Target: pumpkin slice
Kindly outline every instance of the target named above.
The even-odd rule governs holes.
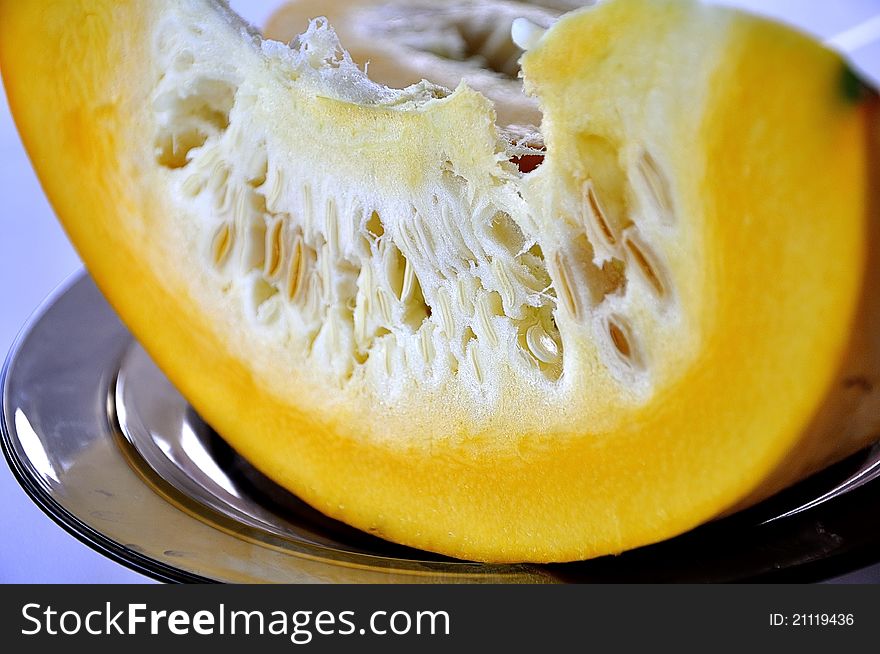
[[[289,46],[263,40],[220,3],[207,0],[20,2],[0,2],[0,64],[17,124],[50,199],[94,279],[146,349],[202,416],[260,470],[330,516],[395,541],[457,557],[493,561],[567,561],[620,551],[669,537],[760,498],[869,442],[880,422],[880,291],[874,157],[875,101],[839,56],[789,29],[729,10],[674,0],[613,0],[565,15],[547,33],[531,23],[517,23],[526,88],[541,104],[546,158],[533,173],[518,170],[487,98],[463,84],[453,92],[424,82],[398,91],[373,83],[353,64],[326,21],[316,20]]]

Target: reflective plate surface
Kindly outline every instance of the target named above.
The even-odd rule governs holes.
[[[58,290],[28,324],[9,355],[2,375],[2,442],[4,454],[22,487],[48,515],[91,547],[140,572],[165,581],[407,583],[420,582],[628,582],[819,581],[880,561],[880,448],[868,449],[754,508],[704,526],[675,539],[613,557],[557,565],[485,565],[454,560],[392,544],[329,519],[267,479],[234,452],[187,404],[125,329],[88,277],[80,274]]]

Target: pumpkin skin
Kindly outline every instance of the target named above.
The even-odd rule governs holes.
[[[59,218],[102,292],[165,373],[210,424],[263,472],[326,514],[387,539],[456,557],[494,562],[579,560],[657,542],[760,499],[872,441],[880,421],[880,336],[875,95],[858,84],[841,58],[788,28],[732,11],[676,0],[613,0],[568,14],[534,43],[522,60],[526,88],[541,104],[546,157],[539,169],[524,176],[506,161],[489,101],[464,85],[450,95],[424,85],[397,96],[359,82],[347,64],[325,57],[316,64],[260,40],[223,7],[203,0],[14,2],[0,1],[0,68],[19,131]],[[352,251],[371,261],[394,245],[407,263],[391,270],[376,296],[391,302],[392,322],[381,328],[360,315],[364,275],[341,265],[349,233],[326,221],[291,235],[285,221],[278,246],[288,266],[312,246],[315,267],[351,275],[351,316],[342,310],[346,284],[314,282],[328,329],[285,300],[272,270],[274,226],[298,212],[273,212],[286,193],[253,210],[265,224],[214,221],[226,196],[247,198],[294,170],[297,185],[306,177],[318,207],[369,205],[350,226]],[[412,247],[407,234],[448,236],[429,200],[445,192],[479,236],[465,244],[475,260],[452,275],[451,250]],[[539,247],[528,261],[554,289],[510,304],[476,244],[509,269],[525,275],[519,246]],[[229,142],[228,179],[210,176],[209,153]],[[247,173],[255,133],[264,141],[268,170]],[[467,214],[467,189],[494,211],[488,218]],[[304,43],[334,51],[325,26],[317,25]],[[430,334],[424,362],[413,357],[422,327]],[[444,324],[442,293],[452,298],[453,324]],[[201,173],[203,190],[187,196],[187,179]],[[421,295],[402,295],[415,269]],[[379,237],[370,220],[373,205],[384,223]],[[535,341],[516,336],[542,324]],[[415,228],[398,208],[413,206]]]

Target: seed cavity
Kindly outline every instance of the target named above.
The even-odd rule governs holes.
[[[555,259],[556,275],[556,289],[557,295],[562,305],[571,316],[577,320],[580,316],[580,308],[574,291],[572,271],[568,263],[561,253],[556,253]]]
[[[159,127],[155,140],[156,159],[159,165],[172,170],[186,167],[190,163],[192,151],[203,146],[209,138],[217,137],[229,127],[229,117],[234,101],[236,86],[224,80],[199,77],[187,86],[187,92],[182,96],[178,87],[159,92],[154,96],[153,105]]]
[[[431,325],[427,324],[419,331],[419,346],[423,361],[428,364],[432,363],[436,357],[436,350],[433,343],[433,329]]]
[[[377,211],[372,211],[365,225],[365,229],[372,239],[374,241],[380,238],[384,235],[385,231],[380,215]]]
[[[471,345],[466,351],[476,380],[479,385],[483,385],[486,380],[483,368],[477,349],[476,345]]]
[[[672,191],[668,177],[663,173],[662,169],[653,156],[648,151],[643,151],[636,164],[636,170],[642,184],[649,194],[655,206],[659,211],[663,223],[669,225],[675,224],[675,216]]]
[[[330,255],[335,257],[339,250],[339,221],[340,217],[338,212],[336,203],[332,197],[328,197],[325,204],[323,233],[328,245]]]
[[[441,330],[447,337],[451,337],[454,333],[455,322],[450,300],[445,289],[441,288],[437,291],[436,298],[436,305],[438,309],[436,313],[438,316]]]
[[[284,220],[279,218],[274,223],[266,233],[267,242],[265,248],[267,254],[264,274],[269,280],[276,280],[282,268],[282,264],[284,253],[284,245],[283,238]]]
[[[412,289],[403,304],[404,308],[403,319],[404,324],[414,331],[418,330],[432,314],[431,308],[425,300],[418,277],[413,275]]]
[[[315,259],[314,253],[304,245],[301,235],[297,235],[294,241],[291,253],[291,259],[288,265],[288,272],[285,285],[286,292],[288,300],[295,302],[299,301],[305,288],[309,258]]]
[[[390,325],[393,320],[390,301],[389,301],[387,292],[382,288],[378,288],[375,297],[376,306],[378,310],[379,318],[383,324]]]
[[[477,340],[477,336],[472,328],[469,326],[464,329],[462,344],[462,348],[467,349],[469,342]]]
[[[268,210],[274,212],[280,211],[279,203],[284,189],[284,176],[279,167],[273,167],[268,170],[266,174],[266,178],[260,188],[260,190],[264,198]]]
[[[405,258],[403,277],[399,296],[400,302],[407,302],[412,296],[418,285],[418,281],[416,277],[414,268],[411,263],[410,260]]]
[[[490,222],[490,237],[501,247],[511,252],[519,252],[522,248],[525,242],[525,238],[521,229],[508,213],[504,212],[496,212]]]
[[[497,332],[493,323],[494,317],[506,315],[503,312],[501,299],[498,293],[493,292],[481,296],[477,304],[477,315],[481,332],[485,335],[486,341],[492,347],[498,347],[500,343]]]
[[[669,323],[675,298],[675,288],[661,251],[642,235],[656,231],[638,222],[655,219],[668,227],[676,226],[673,188],[661,165],[646,149],[640,148],[633,166],[625,167],[624,145],[604,135],[583,132],[574,141],[585,171],[575,181],[580,191],[580,198],[563,197],[557,207],[557,230],[552,257],[552,290],[557,298],[559,311],[582,323],[593,317],[599,339],[607,345],[598,348],[610,371],[624,384],[636,383],[641,388],[648,388],[647,358],[631,321],[637,314],[641,320]],[[558,334],[543,323],[528,328],[520,337],[520,343],[531,357],[542,365],[553,350],[540,332],[543,328],[555,343],[559,345]],[[641,296],[631,291],[647,287],[649,295],[662,302],[641,306]]]
[[[212,241],[211,249],[212,255],[212,260],[215,266],[219,268],[225,263],[231,249],[233,239],[232,235],[232,231],[229,224],[223,224],[217,231]]]
[[[279,308],[277,301],[278,290],[274,285],[270,284],[261,278],[257,278],[252,282],[250,296],[251,308],[252,314],[256,317],[259,322],[266,323],[275,322],[273,321],[278,318]]]
[[[636,268],[650,287],[658,297],[663,298],[667,295],[666,285],[663,280],[663,275],[659,272],[661,269],[660,265],[656,263],[657,257],[646,245],[637,241],[637,237],[631,233],[626,236],[624,241],[627,252],[631,261],[636,264]]]
[[[584,195],[584,214],[588,233],[595,233],[601,236],[607,244],[612,246],[616,244],[617,240],[607,220],[605,212],[593,186],[592,181],[588,181],[584,186],[583,197]]]
[[[265,144],[261,143],[254,152],[249,163],[245,167],[246,184],[255,189],[264,185],[267,179],[268,171],[268,157]]]
[[[637,343],[634,338],[632,330],[627,320],[623,317],[619,315],[613,315],[607,318],[606,325],[607,334],[614,349],[619,359],[629,367],[640,371],[643,367],[643,360],[642,355]]]
[[[206,180],[201,174],[196,173],[187,177],[181,187],[184,194],[191,198],[194,198],[204,191]]]
[[[388,282],[389,289],[395,297],[402,299],[404,286],[405,273],[408,262],[402,254],[399,249],[392,241],[387,240],[382,242],[383,248],[385,271],[385,277]]]
[[[540,362],[546,364],[554,364],[559,360],[561,352],[559,343],[546,331],[540,323],[536,323],[526,330],[526,342],[529,352]]]

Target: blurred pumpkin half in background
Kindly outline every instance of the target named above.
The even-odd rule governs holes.
[[[504,2],[367,2],[330,8],[292,2],[273,18],[266,41],[220,2],[201,0],[18,2],[0,1],[0,66],[17,125],[54,208],[97,284],[149,353],[195,408],[230,444],[271,478],[333,517],[393,541],[457,557],[489,561],[566,561],[613,553],[670,537],[770,494],[871,442],[880,421],[880,338],[875,97],[837,54],[789,28],[734,11],[685,0],[612,0],[572,11]]]

